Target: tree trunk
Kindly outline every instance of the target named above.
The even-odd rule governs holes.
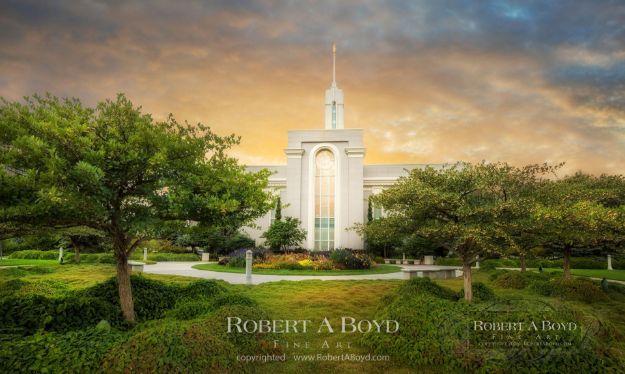
[[[120,306],[124,317],[128,323],[133,324],[135,323],[134,303],[132,297],[132,293],[130,277],[130,273],[128,265],[128,259],[125,253],[125,251],[120,254],[118,250],[117,256],[117,277],[118,289],[120,300]]]
[[[570,262],[571,252],[571,248],[567,247],[564,250],[564,258],[563,262],[564,274],[564,278],[567,279],[571,279],[571,267]]]
[[[473,297],[472,292],[472,281],[471,266],[471,262],[467,260],[463,261],[463,268],[464,290],[464,299],[469,302],[471,302]]]
[[[525,272],[526,270],[526,265],[525,256],[524,254],[520,254],[520,260],[521,272]]]
[[[76,241],[72,238],[70,236],[70,241],[72,246],[74,249],[74,261],[76,264],[80,264],[80,250],[79,246]]]

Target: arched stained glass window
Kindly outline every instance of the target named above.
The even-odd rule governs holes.
[[[315,250],[334,250],[334,245],[335,213],[334,209],[335,195],[335,179],[336,175],[335,158],[334,154],[328,149],[322,149],[315,155],[315,164],[316,168],[315,175]]]

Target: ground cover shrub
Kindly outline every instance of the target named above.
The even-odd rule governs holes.
[[[24,283],[20,289],[15,291],[14,295],[19,296],[34,295],[34,294],[51,297],[51,296],[68,293],[70,289],[66,282],[50,279],[44,280],[31,280],[22,283]]]
[[[496,298],[495,294],[492,289],[485,284],[481,282],[472,282],[473,300],[474,302],[489,301],[493,300]],[[464,299],[464,289],[461,289],[458,294],[458,299]]]
[[[492,281],[496,280],[497,278],[503,274],[505,274],[509,271],[501,269],[497,269],[497,270],[488,271],[489,275],[489,280]]]
[[[166,319],[152,324],[135,334],[126,341],[114,347],[104,359],[102,370],[110,373],[127,372],[157,372],[161,373],[180,372],[245,372],[254,371],[258,365],[252,365],[236,360],[237,355],[248,355],[274,353],[271,342],[272,336],[267,334],[227,333],[226,322],[228,316],[236,316],[244,320],[268,319],[268,317],[260,308],[236,305],[222,307],[200,319],[185,322]]]
[[[581,301],[586,303],[590,303],[608,300],[607,294],[603,291],[599,285],[591,280],[580,278],[565,279],[561,277],[556,277],[548,280],[542,279],[536,279],[530,283],[528,288],[539,295],[546,296],[557,297],[566,300],[570,300]]]
[[[27,290],[28,294],[20,296],[20,291],[33,284],[45,286],[46,281],[29,282],[18,280],[9,280],[1,284],[0,295],[5,295],[0,301],[0,313],[4,317],[0,319],[0,328],[24,335],[29,335],[41,330],[63,332],[93,326],[101,320],[107,320],[117,327],[125,327],[119,305],[116,277],[89,288],[77,291],[68,291],[64,297],[47,297],[40,294],[32,294],[32,290]],[[181,300],[214,300],[217,296],[227,292],[224,286],[212,280],[198,280],[184,287],[171,285],[133,274],[131,278],[136,315],[139,322],[161,318]],[[224,305],[227,301],[218,301],[219,305]]]
[[[513,271],[509,271],[503,274],[502,274],[493,281],[498,286],[503,288],[507,288],[520,289],[524,288],[528,285],[530,281],[529,277],[525,276],[521,272]]]
[[[32,373],[36,372],[43,373],[96,373],[101,371],[101,363],[107,352],[114,346],[127,338],[128,333],[117,330],[90,327],[83,330],[60,333],[38,333],[32,336],[15,338],[5,335],[0,335],[0,355],[1,371],[9,373]]]
[[[490,280],[494,281],[497,286],[504,288],[522,289],[525,288],[534,281],[547,281],[555,276],[553,274],[545,272],[540,273],[529,271],[524,272],[512,270],[508,271],[502,270],[491,276]]]
[[[35,274],[42,274],[51,273],[55,271],[52,267],[40,266],[13,266],[15,267],[0,268],[0,275],[4,278],[17,278]]]
[[[180,291],[179,287],[173,286],[138,275],[131,275],[131,281],[135,311],[138,321],[144,321],[163,317],[165,310],[172,308],[175,304],[179,296]],[[117,279],[114,277],[85,290],[81,291],[84,295],[104,300],[119,310],[119,301]]]
[[[256,302],[248,297],[242,295],[230,293],[226,293],[217,295],[213,298],[187,298],[179,300],[174,308],[166,312],[166,317],[181,320],[190,320],[207,314],[223,306],[233,305],[256,306]]]
[[[425,293],[436,297],[454,301],[458,300],[458,296],[456,292],[446,287],[442,286],[428,278],[413,278],[403,283],[400,288],[399,293],[405,296],[412,296]]]
[[[0,313],[3,317],[0,321],[0,329],[17,334],[29,335],[41,330],[54,331],[63,331],[76,330],[92,326],[103,319],[119,322],[121,316],[118,308],[105,300],[95,297],[81,296],[74,294],[70,296],[59,298],[50,298],[39,295],[33,295],[10,297],[5,298],[0,301]]]
[[[210,300],[204,299],[184,299],[177,303],[173,309],[167,311],[165,314],[166,317],[171,318],[178,320],[189,320],[201,316],[210,312],[214,309],[213,304]]]
[[[397,332],[390,334],[372,332],[361,335],[360,342],[374,353],[390,355],[392,361],[413,368],[415,372],[494,372],[498,373],[515,371],[528,372],[600,372],[607,367],[618,368],[623,366],[623,358],[620,352],[606,346],[611,341],[603,336],[610,331],[602,323],[598,330],[573,332],[568,337],[574,342],[581,342],[565,349],[555,349],[546,355],[542,346],[527,344],[521,351],[504,346],[479,345],[480,342],[493,342],[493,331],[476,332],[470,327],[477,321],[518,321],[528,324],[533,321],[575,321],[580,325],[587,319],[585,312],[559,303],[551,305],[538,298],[507,299],[500,297],[488,302],[468,303],[437,295],[448,295],[428,279],[414,279],[404,284],[392,295],[384,299],[374,319],[398,321],[400,327]],[[522,336],[523,341],[535,341],[536,333],[528,328]],[[486,288],[474,286],[474,294],[477,298]],[[507,340],[504,335],[500,340]]]

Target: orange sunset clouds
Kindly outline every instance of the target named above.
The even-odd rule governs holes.
[[[265,1],[4,1],[0,2],[0,97],[16,101],[26,95],[48,92],[60,96],[75,96],[90,105],[121,92],[159,119],[172,112],[178,120],[206,123],[219,133],[235,133],[242,136],[242,143],[232,151],[247,164],[283,163],[288,129],[323,128],[323,95],[331,80],[331,42],[337,42],[337,82],[345,93],[345,127],[365,129],[366,163],[432,163],[462,161],[505,161],[515,164],[567,161],[567,171],[621,173],[625,172],[625,2],[556,1],[544,2],[514,1],[315,1],[305,2]]]

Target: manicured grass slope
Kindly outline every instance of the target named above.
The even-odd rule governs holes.
[[[285,275],[322,276],[358,275],[373,274],[382,274],[398,272],[402,269],[398,266],[390,265],[375,265],[371,269],[359,270],[298,270],[276,269],[257,269],[253,270],[253,274],[270,275]],[[245,268],[232,267],[215,264],[204,264],[193,265],[193,268],[200,270],[233,273],[245,273]]]
[[[229,292],[246,296],[257,304],[259,308],[274,319],[310,319],[317,325],[325,316],[335,326],[343,315],[359,319],[372,319],[384,316],[383,311],[399,295],[398,291],[405,281],[323,281],[311,280],[302,282],[285,281],[251,286],[222,284]],[[130,332],[114,337],[110,350],[105,353],[107,368],[116,370],[122,367],[139,369],[142,364],[139,356],[156,358],[169,351],[190,359],[194,357],[190,352],[195,350],[203,354],[229,355],[236,351],[237,345],[214,346],[207,340],[217,332],[199,328],[210,321],[197,324],[176,320],[186,315],[201,312],[205,305],[201,302],[181,306],[176,313],[166,313],[167,319],[142,323]],[[625,356],[625,316],[622,312],[625,307],[625,293],[611,287],[608,300],[590,304],[576,301],[563,301],[553,298],[540,296],[526,289],[509,289],[499,287],[489,279],[490,273],[475,271],[474,281],[486,284],[493,289],[498,297],[519,298],[533,302],[541,301],[565,305],[581,316],[592,316],[609,326],[612,335],[603,337],[607,349],[615,355]],[[40,285],[49,283],[57,285],[44,291],[46,296],[62,296],[70,290],[81,290],[102,282],[114,275],[114,266],[103,265],[69,265],[49,267],[11,268],[0,269],[0,290],[7,281],[19,280]],[[353,373],[385,372],[392,373],[433,372],[447,372],[448,368],[438,365],[410,366],[395,357],[389,362],[375,362],[325,361],[297,362],[290,360],[285,363],[250,364],[237,369],[252,369],[261,373],[307,373],[330,372]],[[281,350],[290,355],[296,354],[339,353],[374,354],[374,348],[362,343],[360,334],[320,333],[313,329],[304,334],[279,335]],[[436,310],[428,297],[416,303],[411,295],[403,295],[402,314],[406,319],[422,314],[419,324],[433,316],[427,312]],[[158,279],[174,285],[183,286],[197,280],[192,278],[160,275],[144,275],[149,279]],[[435,281],[440,285],[451,288],[456,293],[462,288],[462,278]],[[101,333],[85,332],[70,339],[76,343],[81,339],[103,340]],[[41,350],[49,346],[44,338],[33,350]],[[42,287],[31,287],[27,292],[39,293]],[[405,327],[420,330],[413,322]],[[170,364],[180,364],[172,355]],[[326,341],[330,349],[319,348]],[[293,343],[301,343],[301,348],[293,348]],[[291,344],[290,348],[284,345],[285,338]],[[344,345],[343,349],[335,348],[339,342]],[[102,359],[102,353],[98,355],[91,360]],[[353,346],[349,349],[345,348],[347,341]],[[126,352],[119,358],[116,353]],[[201,365],[214,365],[213,361]],[[303,348],[306,341],[310,348]],[[419,343],[415,341],[401,346]],[[86,347],[92,343],[85,341]]]

